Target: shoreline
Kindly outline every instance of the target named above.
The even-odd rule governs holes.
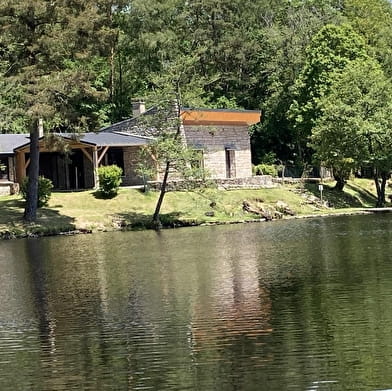
[[[347,216],[361,214],[392,212],[392,207],[380,208],[373,207],[377,200],[374,194],[374,184],[369,180],[357,179],[348,183],[344,192],[336,192],[329,184],[324,187],[324,202],[321,202],[317,185],[311,184],[269,188],[227,190],[209,189],[204,192],[168,192],[165,196],[165,209],[161,215],[162,229],[188,227],[239,224],[325,217],[332,216]],[[137,189],[121,189],[115,198],[109,199],[96,198],[94,191],[68,192],[53,192],[48,206],[39,210],[37,222],[30,224],[25,224],[22,219],[24,202],[19,196],[8,196],[0,199],[0,240],[65,235],[91,234],[97,232],[134,231],[157,229],[151,223],[152,216],[158,197],[158,192],[142,192]]]
[[[258,218],[227,221],[195,222],[197,221],[174,221],[169,224],[163,225],[161,229],[173,229],[190,227],[205,226],[233,225],[238,224],[265,223],[271,223],[279,221],[285,221],[299,219],[307,219],[325,217],[343,216],[364,215],[378,213],[392,213],[392,208],[359,208],[356,210],[339,212],[338,209],[330,212],[290,216],[286,216],[278,219],[267,220],[264,218]],[[29,238],[37,238],[53,236],[71,236],[85,234],[90,234],[108,232],[119,232],[153,230],[154,228],[144,225],[134,225],[130,224],[125,226],[115,226],[99,229],[73,228],[69,230],[59,229],[53,229],[46,230],[42,227],[33,226],[31,232],[27,227],[23,230],[20,228],[0,230],[0,240],[9,240]]]

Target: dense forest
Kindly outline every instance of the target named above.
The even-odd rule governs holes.
[[[2,0],[0,8],[0,133],[25,132],[35,125],[37,118],[44,118],[47,131],[96,130],[106,124],[132,116],[131,99],[142,98],[149,102],[149,97],[162,81],[176,83],[176,78],[168,79],[165,75],[181,74],[189,93],[184,95],[183,104],[187,106],[256,109],[262,111],[262,122],[251,130],[254,162],[312,163],[316,159],[329,163],[344,181],[345,173],[355,165],[371,162],[386,170],[392,157],[380,153],[381,146],[389,145],[389,112],[392,70],[392,6],[386,0],[95,0]]]

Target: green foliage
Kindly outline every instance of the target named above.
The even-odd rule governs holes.
[[[108,9],[114,5],[112,1],[105,1],[98,2],[87,0],[79,4],[71,2],[65,3],[49,3],[43,0],[27,3],[22,0],[16,0],[12,2],[1,2],[0,9],[2,33],[0,40],[1,53],[4,65],[0,78],[0,86],[3,81],[9,87],[0,91],[0,102],[7,104],[10,113],[4,121],[3,128],[19,130],[18,119],[24,117],[27,124],[33,123],[39,118],[45,119],[46,128],[57,130],[65,129],[83,130],[94,127],[107,120],[103,114],[100,106],[107,97],[110,78],[105,56],[108,56],[116,38]]]
[[[123,172],[121,168],[115,165],[108,166],[102,166],[98,168],[99,184],[99,192],[103,197],[107,198],[111,198],[117,195],[120,184],[121,186],[122,179],[121,177]]]
[[[50,199],[53,187],[53,184],[51,180],[42,176],[39,176],[38,181],[38,200],[37,207],[39,208],[45,206],[47,206]],[[28,195],[28,186],[29,178],[25,177],[21,185],[20,190],[23,199],[27,201]]]
[[[265,164],[271,165],[275,164],[275,163],[277,160],[276,154],[273,152],[271,151],[267,153],[262,157],[261,162]]]
[[[392,76],[392,9],[390,0],[345,0],[342,12],[345,17],[350,21],[350,23],[357,32],[364,36],[369,46],[371,56],[377,60],[381,65],[385,73],[390,77]]]
[[[253,167],[253,171],[254,175],[270,175],[274,177],[276,177],[278,174],[278,170],[276,165],[265,164],[263,163]]]
[[[364,39],[353,30],[350,26],[346,25],[339,26],[333,25],[325,25],[313,38],[306,52],[306,60],[302,70],[294,85],[294,90],[295,98],[289,109],[288,116],[292,121],[299,153],[301,159],[306,161],[310,157],[307,156],[306,145],[311,133],[312,128],[320,113],[319,100],[330,92],[332,84],[339,75],[350,63],[356,59],[363,61],[368,58]]]
[[[186,187],[186,182],[195,182],[204,180],[209,176],[202,164],[203,155],[198,151],[186,146],[180,139],[176,138],[174,133],[162,133],[151,143],[143,148],[139,154],[139,162],[137,172],[140,175],[150,179],[157,175],[157,171],[163,168],[166,163],[170,161],[170,169],[172,178],[181,179]]]
[[[350,63],[343,72],[338,75],[331,86],[329,94],[320,99],[319,104],[321,114],[317,120],[312,137],[312,145],[316,152],[316,156],[326,164],[343,171],[353,167],[368,166],[373,168],[380,203],[384,202],[385,193],[378,186],[378,180],[381,180],[381,185],[385,186],[385,181],[392,169],[392,120],[390,114],[392,107],[392,86],[377,62],[368,59],[367,61],[358,60]]]
[[[153,180],[157,175],[157,163],[153,155],[152,156],[153,151],[153,147],[148,147],[142,146],[139,151],[135,172],[143,179],[144,192],[148,192],[148,181]]]
[[[218,0],[203,0],[191,2],[183,0],[136,0],[60,2],[14,0],[1,2],[0,10],[0,132],[25,132],[31,128],[31,119],[44,118],[46,130],[95,130],[104,124],[131,117],[131,98],[144,96],[149,104],[164,108],[176,98],[173,87],[164,99],[156,99],[155,93],[169,84],[181,86],[180,105],[195,107],[262,109],[263,115],[262,123],[254,127],[252,134],[253,159],[255,164],[263,162],[263,157],[272,150],[282,162],[311,161],[312,150],[307,147],[308,138],[319,114],[318,100],[328,93],[333,73],[344,68],[347,62],[369,55],[379,61],[386,75],[392,77],[392,6],[388,0]],[[169,127],[165,119],[160,127]],[[173,120],[170,127],[177,128]]]

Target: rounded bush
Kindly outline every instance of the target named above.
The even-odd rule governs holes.
[[[38,181],[38,200],[37,205],[40,209],[40,207],[47,206],[53,189],[53,184],[51,180],[43,176],[39,176]],[[28,188],[29,178],[25,177],[20,187],[20,191],[24,200],[27,200],[28,194]]]
[[[275,177],[278,175],[278,171],[276,166],[274,165],[264,164],[260,164],[255,166],[254,165],[253,171],[255,175],[270,175]]]
[[[121,177],[123,172],[121,168],[116,165],[112,165],[108,166],[102,166],[98,168],[99,184],[99,192],[106,198],[114,197],[118,192],[119,187],[122,181]]]

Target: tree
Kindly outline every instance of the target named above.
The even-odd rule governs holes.
[[[87,0],[79,2],[63,2],[40,0],[29,2],[21,0],[4,0],[0,6],[1,45],[9,66],[2,76],[8,85],[16,85],[21,92],[19,101],[12,107],[16,110],[24,109],[26,126],[30,134],[30,147],[29,188],[24,217],[27,222],[36,220],[37,191],[39,167],[39,139],[38,122],[44,119],[46,130],[57,130],[76,131],[97,126],[98,113],[85,107],[107,95],[105,86],[94,85],[94,73],[87,71],[92,67],[87,66],[95,55],[106,56],[116,35],[111,27],[111,11],[115,5],[114,1],[104,0],[97,1]]]
[[[346,25],[339,26],[333,25],[325,25],[313,38],[306,52],[306,60],[304,66],[295,82],[293,87],[295,99],[292,103],[288,112],[288,117],[292,122],[296,137],[296,141],[300,158],[304,161],[309,160],[311,154],[307,147],[308,140],[315,122],[320,114],[319,99],[329,94],[332,84],[342,70],[351,62],[356,59],[366,60],[368,58],[366,45],[362,37],[355,32],[350,26]]]
[[[160,213],[170,175],[174,172],[184,180],[197,180],[204,179],[200,169],[191,164],[195,158],[194,153],[186,147],[183,132],[181,115],[183,107],[190,106],[201,106],[203,93],[207,80],[198,76],[194,71],[194,67],[198,60],[198,56],[183,56],[166,63],[165,72],[151,75],[151,80],[154,86],[148,98],[154,109],[151,115],[142,116],[139,125],[148,127],[154,130],[156,140],[150,147],[150,156],[154,156],[155,163],[158,170],[162,170],[163,176],[161,183],[160,192],[152,219],[153,227],[161,228]],[[141,170],[148,171],[148,167]]]
[[[312,136],[312,146],[315,150],[318,158],[322,161],[338,170],[344,169],[346,164],[350,167],[371,167],[377,191],[377,206],[385,206],[385,187],[392,168],[392,121],[390,114],[392,107],[392,83],[387,79],[378,63],[373,60],[369,59],[365,61],[359,60],[351,62],[330,86],[330,93],[319,100],[320,115],[316,121]]]
[[[263,54],[262,66],[258,74],[258,82],[257,89],[260,93],[255,96],[261,106],[263,113],[262,122],[254,129],[252,137],[252,148],[254,163],[260,162],[272,150],[281,161],[297,161],[298,153],[296,135],[287,116],[288,109],[295,98],[293,86],[303,67],[306,59],[305,52],[313,36],[324,26],[329,23],[338,23],[340,19],[338,2],[320,1],[293,1],[289,2],[279,1],[270,14],[270,18],[263,28],[260,37]]]
[[[392,3],[388,0],[345,0],[342,10],[342,14],[346,17],[353,28],[365,38],[366,42],[370,49],[371,56],[379,61],[385,73],[390,77],[392,76]]]

